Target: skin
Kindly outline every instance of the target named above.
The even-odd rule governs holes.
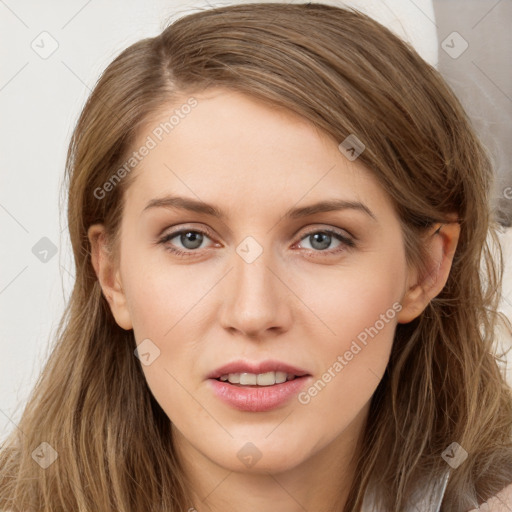
[[[355,463],[372,396],[387,366],[397,322],[407,323],[419,315],[446,282],[459,235],[459,224],[446,224],[428,240],[433,263],[431,277],[420,282],[416,270],[407,268],[400,222],[386,193],[362,164],[347,159],[339,150],[337,142],[294,114],[225,88],[194,95],[199,104],[135,168],[136,181],[126,192],[121,230],[120,263],[113,261],[104,248],[103,226],[99,223],[89,228],[93,265],[116,322],[124,329],[133,329],[137,344],[148,338],[160,349],[160,355],[149,365],[142,367],[151,391],[172,422],[176,448],[193,486],[196,511],[256,511],[276,509],[287,512],[331,510],[335,499],[343,506],[354,476]],[[396,314],[308,404],[302,404],[294,397],[283,406],[268,412],[242,412],[223,403],[211,392],[205,375],[228,361],[278,359],[307,370],[316,382],[366,327],[371,327],[389,309]],[[312,204],[327,198],[343,198],[364,203],[377,218],[352,209],[319,213],[296,220],[281,219],[287,209]],[[225,221],[200,213],[160,207],[143,211],[148,201],[168,193],[208,202],[226,213]],[[211,230],[198,248],[179,235],[160,245],[156,240],[180,228]],[[235,250],[247,236],[252,236],[262,248],[262,254],[249,264]],[[310,234],[332,229],[357,240],[353,249],[333,236],[325,249]],[[160,121],[168,119],[176,104],[161,109],[161,114],[141,131],[133,149],[139,148]],[[262,455],[255,465],[247,466],[236,455],[250,441]],[[194,254],[180,258],[165,250],[165,244]],[[392,309],[394,303],[402,304],[400,312]]]
[[[512,509],[512,484],[508,486],[496,495],[485,502],[477,509],[473,509],[469,512],[510,512]]]

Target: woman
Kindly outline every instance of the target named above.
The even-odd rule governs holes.
[[[492,351],[500,318],[497,309],[501,284],[501,253],[489,205],[492,176],[491,164],[458,100],[436,71],[387,29],[358,11],[321,5],[250,4],[199,12],[179,19],[158,36],[134,43],[108,66],[82,112],[68,149],[68,223],[76,264],[76,283],[58,334],[58,342],[18,426],[1,450],[0,507],[11,510],[151,511],[265,510],[466,512],[493,498],[512,483],[512,398]]]

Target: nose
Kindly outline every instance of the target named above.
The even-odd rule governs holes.
[[[233,256],[233,268],[225,280],[223,292],[225,298],[221,307],[220,320],[222,327],[234,333],[242,334],[247,337],[260,339],[287,331],[291,326],[293,293],[287,285],[288,277],[282,267],[278,267],[275,258],[270,258],[270,250],[264,250],[260,256],[250,263],[235,252]]]

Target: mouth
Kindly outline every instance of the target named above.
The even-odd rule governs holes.
[[[226,405],[244,412],[265,412],[288,405],[292,398],[298,394],[313,378],[309,372],[303,369],[278,360],[268,360],[264,361],[236,360],[218,368],[207,375],[207,381],[215,396]]]
[[[237,373],[227,373],[215,379],[220,382],[225,382],[237,387],[246,387],[255,388],[273,386],[285,383],[286,382],[309,375],[309,374],[300,375],[279,371],[271,371],[257,374],[245,372]]]

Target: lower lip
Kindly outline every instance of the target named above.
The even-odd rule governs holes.
[[[304,387],[311,376],[302,376],[286,382],[269,386],[254,387],[244,386],[236,386],[224,381],[219,381],[215,379],[209,379],[214,392],[219,399],[231,406],[242,411],[255,412],[262,412],[271,410],[280,406],[286,403]]]

